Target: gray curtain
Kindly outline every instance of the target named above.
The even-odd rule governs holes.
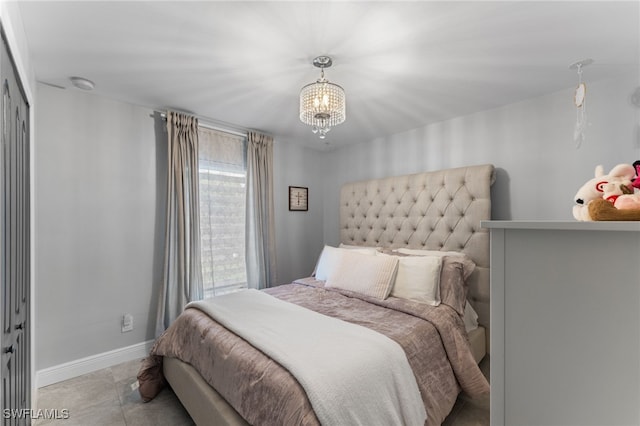
[[[275,284],[275,235],[273,195],[273,137],[253,132],[249,132],[247,138],[247,186],[246,219],[246,258],[248,287],[259,289],[269,287]]]
[[[200,239],[198,187],[198,118],[180,113],[169,111],[167,115],[168,151],[167,219],[165,239],[164,269],[162,288],[159,296],[158,313],[156,327],[156,335],[161,334],[183,310],[188,302],[201,299],[203,294],[202,276],[200,254]]]

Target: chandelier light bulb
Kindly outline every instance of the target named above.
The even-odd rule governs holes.
[[[331,58],[325,56],[321,56],[314,59],[314,66],[321,68],[321,77],[315,82],[307,85],[302,88],[300,94],[300,108],[299,117],[302,122],[312,127],[313,134],[319,133],[319,137],[324,140],[326,133],[333,127],[344,122],[346,118],[346,103],[344,90],[338,85],[329,82],[324,76],[324,68],[329,68],[332,64]]]

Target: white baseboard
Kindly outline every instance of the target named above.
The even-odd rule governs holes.
[[[36,371],[36,387],[42,387],[72,378],[85,374],[139,358],[146,357],[155,341],[151,340],[91,356],[40,370]]]

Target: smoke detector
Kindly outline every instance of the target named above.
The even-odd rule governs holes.
[[[94,82],[85,78],[76,76],[74,76],[69,78],[74,87],[84,90],[89,91],[93,90],[95,86]]]

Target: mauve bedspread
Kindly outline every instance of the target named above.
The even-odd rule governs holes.
[[[450,411],[461,389],[472,397],[481,395],[489,391],[489,386],[470,353],[463,322],[454,310],[445,305],[435,307],[391,297],[385,300],[379,300],[344,291],[323,288],[323,282],[308,278],[294,283],[264,290],[271,295],[323,314],[366,327],[386,335],[401,345],[414,372],[427,412],[427,425],[439,425]],[[303,389],[289,372],[259,351],[196,309],[187,309],[156,342],[139,375],[141,396],[147,399],[153,397],[158,390],[156,385],[162,381],[162,356],[178,358],[194,366],[208,383],[214,387],[241,416],[253,425],[317,425],[318,421]]]

